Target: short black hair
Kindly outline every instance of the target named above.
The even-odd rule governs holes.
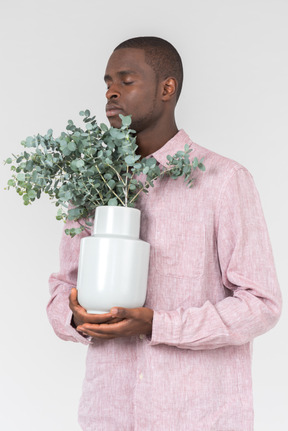
[[[119,44],[114,50],[115,51],[124,48],[130,48],[143,49],[145,52],[145,60],[148,65],[152,67],[156,75],[157,79],[165,79],[169,77],[174,77],[178,83],[177,88],[176,97],[178,101],[181,92],[183,81],[183,67],[181,58],[178,52],[172,44],[162,38],[149,36],[143,36],[129,39]]]

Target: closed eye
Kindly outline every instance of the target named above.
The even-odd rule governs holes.
[[[135,82],[133,81],[122,81],[122,84],[126,86],[129,85],[133,84]],[[107,84],[106,87],[107,90],[109,90],[110,86],[110,84]]]

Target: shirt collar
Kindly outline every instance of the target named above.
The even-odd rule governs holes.
[[[187,144],[191,147],[194,144],[186,133],[183,129],[179,130],[177,134],[172,137],[169,141],[158,150],[150,155],[153,157],[164,167],[167,163],[167,155],[169,155],[174,156],[177,151],[183,151],[184,149],[185,144]]]

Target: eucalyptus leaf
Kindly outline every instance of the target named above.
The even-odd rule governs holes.
[[[129,127],[130,126],[132,121],[131,116],[124,116],[121,114],[119,114],[119,118],[120,117],[122,121],[122,125],[125,126]]]
[[[108,128],[106,124],[102,123],[101,122],[100,127],[102,130],[102,131],[106,132],[104,131],[108,131]]]
[[[143,170],[143,174],[145,174],[146,175],[149,171],[149,166],[145,166],[145,168]]]
[[[131,155],[129,155],[125,157],[125,163],[129,166],[133,166],[135,160],[133,156]]]
[[[23,173],[19,173],[17,176],[17,180],[20,182],[25,181],[25,174]]]
[[[70,151],[75,151],[76,149],[77,148],[75,143],[73,142],[69,142],[68,147]]]
[[[109,199],[108,204],[108,206],[117,206],[117,202],[118,204],[117,199],[116,197]]]

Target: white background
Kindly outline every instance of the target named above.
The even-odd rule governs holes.
[[[185,81],[177,113],[178,128],[184,128],[197,143],[243,164],[251,171],[260,193],[273,247],[276,264],[284,298],[284,306],[280,323],[271,331],[254,341],[254,367],[255,431],[286,431],[288,427],[287,407],[288,395],[287,363],[288,359],[287,338],[287,196],[288,44],[288,0],[180,0],[173,2],[168,0],[122,1],[108,0],[0,0],[1,77],[0,81],[1,109],[1,129],[0,161],[23,150],[19,142],[30,134],[45,133],[51,126],[56,134],[63,130],[69,117],[77,121],[79,110],[90,108],[100,122],[104,121],[105,89],[103,78],[106,62],[114,47],[126,38],[143,35],[153,35],[166,38],[177,47],[184,61]],[[25,208],[15,190],[3,191],[9,176],[9,167],[1,165],[1,335],[0,428],[4,431],[78,431],[77,410],[85,364],[86,348],[82,345],[64,342],[56,337],[48,323],[45,308],[49,298],[47,282],[50,273],[58,270],[58,247],[63,224],[54,219],[56,210],[46,198]]]

